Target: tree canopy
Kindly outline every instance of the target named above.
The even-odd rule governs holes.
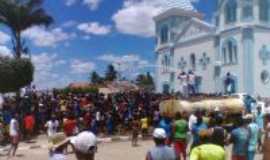
[[[22,53],[28,52],[28,48],[26,47],[22,41],[21,35],[22,31],[23,31],[33,26],[39,25],[43,25],[48,26],[53,22],[53,18],[47,14],[45,10],[42,8],[43,0],[0,0],[0,24],[3,24],[7,26],[11,30],[13,38],[13,45],[15,53],[15,58],[21,58]]]
[[[117,74],[118,74],[113,65],[111,63],[109,66],[108,64],[107,70],[105,76],[105,80],[108,81],[113,81],[117,79]]]
[[[24,59],[4,58],[0,58],[0,92],[3,93],[11,92],[15,92],[19,91],[19,89],[28,85],[33,81],[33,77],[34,67],[29,59]]]
[[[154,89],[154,81],[150,73],[148,72],[145,74],[139,74],[136,79],[136,84],[140,87],[145,89],[150,90]]]
[[[43,1],[45,0],[0,0],[0,23],[6,26],[10,29],[12,36],[12,41],[15,58],[10,58],[4,57],[0,58],[0,92],[12,92],[19,91],[20,88],[30,84],[33,79],[34,69],[33,65],[29,59],[23,59],[21,58],[23,54],[29,54],[29,48],[25,45],[25,41],[23,41],[21,35],[23,31],[29,28],[34,26],[38,26],[42,25],[47,27],[53,22],[53,18],[49,15],[46,12],[42,7]]]
[[[103,78],[95,71],[93,71],[90,76],[90,80],[92,84],[101,84],[103,82]]]

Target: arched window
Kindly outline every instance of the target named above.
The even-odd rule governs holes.
[[[234,60],[233,59],[233,45],[232,41],[228,41],[227,47],[228,47],[229,61],[231,64]]]
[[[224,46],[222,49],[222,52],[223,64],[227,64],[227,55],[226,48]]]
[[[238,63],[238,59],[237,46],[237,41],[234,39],[230,39],[226,41],[225,41],[222,48],[222,54],[223,64],[234,64]]]
[[[269,15],[270,13],[269,14],[270,7],[269,9],[270,5],[270,0],[259,0],[260,17],[260,20],[266,22],[270,21],[269,20]]]
[[[196,57],[194,53],[190,55],[190,62],[192,70],[195,71],[196,69]]]
[[[242,16],[244,20],[249,20],[253,18],[253,0],[246,0],[244,1],[243,1]]]
[[[166,25],[162,27],[161,30],[161,44],[169,42],[168,41],[168,25],[167,27]]]
[[[237,16],[237,1],[235,0],[228,0],[225,6],[225,22],[226,24],[236,22]]]
[[[163,72],[168,72],[170,64],[170,59],[168,55],[164,55],[163,59],[162,57],[162,63],[161,61],[162,64]]]

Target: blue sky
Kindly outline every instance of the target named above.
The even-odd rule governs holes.
[[[89,77],[89,73],[94,70],[98,71],[100,74],[104,74],[107,65],[113,63],[121,73],[130,78],[135,77],[138,73],[154,70],[151,66],[154,62],[155,55],[154,52],[154,42],[153,35],[154,27],[151,19],[162,7],[160,2],[165,0],[45,0],[44,7],[49,14],[53,16],[55,21],[53,25],[48,28],[40,27],[33,27],[24,32],[23,35],[31,49],[32,57],[34,63],[36,67],[35,79],[34,83],[41,89],[56,87],[61,87],[75,81],[87,81]],[[210,21],[214,8],[213,0],[196,0],[193,4],[197,10],[204,13],[206,21]],[[1,25],[0,32],[0,53],[7,55],[11,54],[10,47],[11,40],[7,29]]]

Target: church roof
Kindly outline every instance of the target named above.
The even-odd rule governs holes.
[[[166,0],[166,3],[165,10],[168,10],[174,8],[178,8],[188,11],[196,11],[196,10],[190,1],[191,0]]]

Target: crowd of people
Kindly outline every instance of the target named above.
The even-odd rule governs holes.
[[[146,160],[184,160],[188,157],[192,160],[226,160],[225,146],[233,144],[232,153],[232,160],[254,160],[256,153],[263,152],[264,156],[264,160],[270,159],[270,115],[263,113],[259,106],[256,113],[249,113],[234,115],[234,121],[229,127],[227,124],[227,116],[217,110],[211,113],[203,110],[197,110],[192,113],[176,113],[174,117],[166,117],[161,115],[159,111],[159,103],[166,99],[173,98],[169,95],[156,94],[145,92],[133,92],[119,93],[111,95],[105,95],[96,93],[88,94],[61,94],[57,92],[41,93],[31,92],[31,94],[25,95],[22,99],[5,98],[0,109],[0,143],[5,143],[6,139],[12,144],[8,154],[14,156],[16,152],[20,140],[30,140],[36,135],[46,133],[50,139],[65,137],[89,137],[95,139],[92,135],[105,136],[124,134],[132,136],[132,146],[138,146],[139,135],[141,134],[143,139],[148,138],[150,133],[154,130],[153,135],[156,146],[147,153]],[[55,153],[63,152],[65,148],[61,147],[50,155],[55,157]],[[74,149],[75,143],[70,138],[64,144],[70,143]],[[59,136],[59,132],[63,132],[64,136]]]
[[[160,101],[169,97],[163,95],[144,92],[136,92],[118,93],[111,95],[105,95],[96,93],[80,94],[61,94],[57,92],[40,93],[36,92],[31,92],[19,100],[12,97],[5,97],[0,109],[0,144],[8,140],[11,135],[12,138],[8,141],[16,144],[19,140],[18,135],[20,135],[20,139],[29,140],[35,136],[46,132],[49,137],[62,130],[67,136],[71,136],[85,130],[89,130],[98,135],[128,134],[128,132],[132,127],[132,119],[137,118],[144,120],[145,133],[148,128],[159,119],[158,106]]]
[[[224,116],[222,112],[216,111],[210,115],[208,115],[201,111],[197,111],[189,116],[184,113],[176,113],[174,119],[163,119],[166,121],[161,120],[158,126],[159,134],[155,133],[153,134],[154,140],[157,146],[148,152],[146,160],[156,160],[160,159],[169,160],[181,159],[186,160],[188,156],[190,160],[223,160],[227,159],[238,160],[255,160],[255,155],[258,153],[263,153],[263,160],[267,160],[270,159],[269,152],[270,147],[269,143],[270,141],[269,137],[270,129],[270,114],[265,114],[261,112],[261,107],[257,107],[257,112],[252,114],[248,113],[243,115],[241,114],[237,115],[234,123],[232,127],[226,127]],[[232,145],[232,157],[228,157],[228,154],[226,148],[227,145]],[[165,159],[161,157],[167,155]],[[171,153],[170,149],[175,151]],[[188,150],[189,144],[191,144],[189,148]]]

